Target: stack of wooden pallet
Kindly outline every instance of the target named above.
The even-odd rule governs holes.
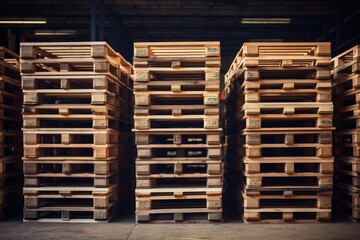
[[[219,126],[220,55],[220,42],[187,42],[157,43],[134,43],[134,76],[135,108],[134,112],[136,143],[137,147],[136,174],[137,185],[136,194],[136,218],[138,222],[155,221],[181,221],[222,220],[222,185],[221,130]]]
[[[22,181],[21,157],[22,153],[21,128],[21,107],[22,103],[21,92],[21,86],[19,64],[19,56],[3,47],[0,47],[0,144],[1,142],[0,151],[0,219],[7,218],[15,213],[19,213],[19,209],[21,209]]]
[[[240,201],[245,222],[267,222],[306,220],[327,220],[331,218],[332,179],[333,169],[332,144],[332,122],[333,106],[331,101],[330,58],[330,43],[245,43],[238,53],[227,74],[225,79],[228,92],[228,105],[237,104],[235,108],[228,108],[228,134],[232,132],[228,139],[229,143],[229,154],[234,153],[228,160],[239,167],[240,179]],[[237,118],[236,123],[230,120]]]
[[[24,220],[29,221],[72,221],[79,222],[108,221],[116,214],[118,198],[119,178],[124,176],[131,161],[131,156],[127,155],[131,147],[131,112],[132,101],[131,80],[132,66],[108,45],[104,42],[93,42],[59,43],[24,43],[20,44],[22,85],[24,97],[23,104],[24,176],[24,195],[25,199]]]
[[[360,164],[359,137],[360,126],[359,111],[360,107],[359,103],[360,89],[360,45],[357,45],[332,59],[333,68],[332,72],[333,82],[333,88],[335,112],[335,121],[336,131],[334,139],[335,146],[334,150],[335,158],[335,201],[338,212],[351,217],[356,220],[360,220]]]

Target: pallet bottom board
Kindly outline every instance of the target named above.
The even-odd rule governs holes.
[[[331,220],[324,220],[308,219],[304,219],[288,220],[290,221],[278,219],[267,219],[255,221],[250,221],[243,219],[244,223],[249,224],[285,224],[283,223],[292,224],[306,224],[323,223],[327,223]]]
[[[160,213],[137,213],[136,216],[136,222],[141,223],[173,223],[177,222],[188,223],[199,223],[218,222],[222,222],[222,211],[214,212],[210,213],[206,212],[196,212],[190,213],[172,212],[169,210],[168,212]]]
[[[51,218],[46,218],[42,219],[33,219],[29,220],[27,219],[23,219],[23,222],[37,222],[54,223],[107,223],[111,221],[111,219],[107,220],[103,220],[85,219],[73,219],[65,221],[61,219]]]
[[[90,222],[108,222],[116,215],[117,209],[117,205],[110,205],[105,209],[81,208],[75,208],[77,207],[71,208],[62,208],[58,207],[54,208],[48,207],[47,209],[46,207],[34,209],[24,209],[24,221],[29,222],[33,221],[34,222],[81,222],[85,223]]]
[[[243,217],[244,222],[251,223],[249,222],[260,223],[278,223],[291,222],[296,223],[294,222],[323,221],[327,221],[331,220],[331,209],[304,208],[300,208],[296,209],[292,208],[286,209],[287,208],[271,209],[266,209],[262,208],[264,209],[259,209],[245,210]]]
[[[262,209],[285,208],[295,208],[299,209],[304,208],[312,208],[327,209],[331,209],[332,203],[332,195],[324,196],[292,196],[261,196],[253,197],[255,196],[249,197],[244,195],[239,197],[244,206],[247,210],[258,209]]]

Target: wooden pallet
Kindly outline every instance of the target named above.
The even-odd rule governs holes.
[[[255,145],[255,146],[260,144],[265,145],[270,144],[285,144],[290,147],[294,144],[312,143],[317,144],[317,143],[322,144],[332,144],[332,131],[315,131],[297,130],[293,130],[290,128],[285,131],[275,131],[277,132],[269,131],[265,131],[261,130],[255,131],[244,129],[241,134],[232,137],[239,143],[244,143],[250,145]]]
[[[70,206],[71,207],[42,207],[35,209],[24,209],[24,222],[50,222],[73,223],[105,223],[111,221],[116,214],[117,210],[117,205],[110,205],[105,209],[95,209],[92,207]]]
[[[215,106],[197,105],[177,105],[179,106],[171,105],[153,105],[149,106],[135,106],[134,113],[135,116],[145,116],[154,115],[152,116],[161,115],[183,116],[200,115],[210,116],[213,115],[219,115],[220,110],[219,107]]]
[[[86,186],[86,184],[75,183],[73,184],[65,184],[62,186],[56,184],[38,187],[34,186],[24,186],[23,191],[24,195],[36,196],[39,195],[50,195],[63,196],[65,197],[74,195],[75,199],[77,195],[82,195],[101,196],[106,195],[117,190],[118,189],[117,184],[110,184],[106,187],[102,187]]]
[[[243,174],[246,178],[246,184],[248,188],[259,188],[263,187],[272,186],[278,187],[281,186],[285,188],[288,187],[306,187],[311,186],[311,187],[315,186],[320,187],[332,187],[333,181],[333,173],[313,173],[309,172],[297,173],[254,173],[256,174],[251,173],[247,173],[243,172]],[[283,183],[286,181],[286,184]]]
[[[174,107],[182,107],[186,108],[186,107],[191,105],[212,106],[218,106],[220,102],[219,95],[217,92],[206,92],[200,91],[175,93],[173,92],[150,91],[145,93],[135,93],[135,106],[146,106],[155,105],[152,107],[171,105]]]
[[[129,146],[126,142],[128,139],[131,144],[131,136],[125,133],[121,134],[114,132],[114,130],[110,131],[106,130],[100,131],[84,129],[84,131],[77,129],[71,129],[59,130],[55,128],[53,129],[37,129],[24,131],[24,140],[26,148],[25,159],[35,159],[45,158],[42,160],[57,161],[62,159],[73,160],[78,160],[82,161],[93,160],[95,156],[101,157],[102,161],[109,160],[116,156],[122,156],[120,154],[125,150],[125,146]],[[126,149],[131,153],[130,149]],[[56,158],[57,155],[59,159]]]
[[[0,46],[0,60],[11,59],[19,59],[19,55],[18,55],[10,50],[2,46]]]
[[[189,192],[187,189],[183,189],[184,191],[180,191],[176,188],[172,189],[160,189],[160,191],[144,191],[141,189],[136,190],[136,208],[138,212],[154,209],[175,208],[193,208],[216,209],[222,209],[222,193],[221,189],[216,189],[212,191],[207,191],[207,189],[192,189]]]
[[[332,131],[312,130],[308,131],[307,127],[303,132],[300,128],[293,130],[293,128],[288,128],[288,130],[278,131],[272,131],[270,130],[266,131],[259,129],[256,131],[251,129],[247,129],[243,130],[241,135],[234,136],[232,140],[237,144],[246,144],[245,147],[264,148],[277,148],[281,147],[288,148],[309,147],[316,146],[331,147],[332,141]],[[331,154],[330,150],[327,154]]]
[[[244,67],[257,67],[261,66],[283,68],[303,67],[320,66],[326,66],[330,65],[330,58],[331,52],[330,43],[310,42],[308,43],[245,43],[237,54],[225,76],[225,82],[228,82],[232,80],[237,70]]]
[[[360,145],[360,129],[349,129],[347,130],[340,130],[335,132],[334,135],[334,143],[337,144],[355,144]]]
[[[134,82],[134,92],[159,91],[170,91],[174,92],[193,91],[220,91],[220,85],[219,81],[212,81],[194,77],[192,80],[179,80],[177,81],[167,80],[144,82]]]
[[[301,129],[314,131],[323,129],[327,131],[334,130],[333,123],[332,114],[294,114],[290,115],[286,114],[262,114],[258,115],[246,115],[240,118],[244,123],[246,129],[269,130],[278,131],[282,131],[286,130],[290,128],[294,130],[301,130]]]
[[[333,87],[333,91],[335,99],[336,101],[334,102],[338,104],[341,103],[346,105],[350,105],[353,103],[358,103],[359,101],[359,96],[360,89],[356,87],[348,85],[349,86],[345,86],[337,85]]]
[[[27,160],[23,162],[23,168],[24,174],[52,173],[61,173],[65,174],[80,173],[85,173],[99,175],[108,175],[116,172],[119,170],[119,166],[118,161],[114,159],[106,161],[101,160],[95,161],[67,160],[49,161],[45,161],[34,159],[36,160]]]
[[[351,206],[352,205],[355,209],[356,211],[356,208],[360,208],[360,189],[351,186],[341,185],[335,185],[335,198],[341,202],[347,203],[345,204],[349,206]],[[358,215],[359,220],[360,219],[360,215]]]
[[[72,89],[68,90],[64,89],[41,89],[39,90],[24,90],[24,105],[50,104],[59,104],[63,103],[74,104],[78,103],[82,104],[86,104],[101,105],[107,104],[115,106],[118,106],[117,94],[111,92],[107,90],[87,89]]]
[[[309,143],[288,145],[289,144],[278,144],[277,143],[273,144],[248,145],[244,144],[243,146],[244,148],[239,150],[239,156],[245,156],[249,158],[276,158],[282,157],[287,158],[291,157],[292,158],[301,157],[310,158],[314,157],[321,158],[329,158],[333,156],[332,151],[332,144]]]
[[[190,67],[178,68],[180,69],[174,68],[153,68],[149,69],[145,67],[140,68],[136,68],[134,71],[134,81],[137,82],[163,81],[169,81],[176,82],[185,80],[204,79],[207,81],[213,81],[220,82],[220,67],[198,67],[194,68]]]
[[[335,121],[335,126],[338,132],[352,131],[353,130],[359,129],[360,125],[360,121],[358,116],[348,116],[340,117],[340,115],[335,115],[334,119]]]
[[[24,129],[45,128],[50,128],[54,127],[61,128],[84,128],[105,129],[110,128],[115,129],[119,128],[120,123],[118,122],[122,120],[120,117],[108,115],[86,114],[69,114],[65,115],[55,114],[33,114],[29,115],[23,115],[23,125]],[[116,114],[118,112],[113,112]]]
[[[68,207],[72,208],[72,206],[76,207],[79,205],[80,208],[85,207],[92,207],[95,209],[105,209],[109,206],[117,203],[118,197],[118,192],[116,188],[112,188],[107,192],[83,192],[79,191],[75,192],[69,191],[38,191],[24,190],[24,208],[27,210],[34,209],[38,209],[44,207],[64,207],[64,211]]]
[[[44,76],[50,75],[51,76],[68,74],[69,75],[79,75],[77,76],[94,74],[95,75],[102,74],[106,74],[110,75],[114,77],[120,78],[123,73],[121,71],[114,63],[108,60],[96,60],[83,58],[75,59],[63,59],[65,58],[60,59],[54,58],[56,59],[47,59],[21,60],[21,73],[27,76],[39,75]]]
[[[359,156],[353,157],[343,156],[339,156],[335,158],[335,164],[336,170],[342,170],[355,173],[358,174],[360,174],[360,161],[358,157]]]
[[[153,68],[167,68],[176,69],[187,68],[210,67],[219,67],[221,66],[221,62],[220,57],[207,57],[189,58],[187,56],[176,58],[175,59],[171,57],[161,57],[139,58],[134,57],[134,67],[137,68],[147,67],[150,71]]]
[[[302,173],[322,173],[326,174],[333,173],[334,169],[334,162],[333,158],[318,158],[298,157],[294,157],[290,160],[286,157],[278,157],[260,158],[257,160],[254,158],[250,158],[244,157],[242,160],[244,171],[249,174],[272,173],[279,173],[294,174],[294,175]]]
[[[214,146],[208,147],[203,145],[203,146],[197,144],[191,145],[183,145],[169,146],[165,144],[163,145],[157,144],[149,145],[145,146],[139,145],[137,147],[137,155],[139,159],[160,159],[164,160],[170,158],[175,160],[177,159],[186,158],[190,159],[191,158],[195,159],[204,158],[215,159],[221,157],[221,146]]]
[[[323,80],[327,81],[331,79],[329,67],[309,67],[294,67],[290,68],[278,67],[272,67],[242,68],[238,70],[233,76],[232,80],[226,81],[226,84],[231,84],[231,81],[257,81],[263,79],[285,79],[283,78],[292,79],[308,79]]]
[[[207,210],[199,209],[193,208],[195,209],[167,209],[161,210],[163,209],[149,210],[145,212],[136,213],[136,223],[145,223],[147,222],[152,223],[179,223],[177,222],[186,223],[201,223],[218,222],[222,222],[222,210]]]
[[[193,160],[173,161],[165,160],[160,162],[158,161],[136,161],[136,173],[138,176],[154,174],[179,174],[179,175],[183,174],[202,173],[206,173],[210,175],[214,174],[215,175],[223,173],[223,163],[218,160],[211,160],[205,161],[201,160],[197,160]]]
[[[136,188],[141,189],[157,188],[170,187],[172,188],[177,187],[187,187],[191,188],[196,187],[221,187],[223,183],[223,173],[218,174],[198,173],[185,173],[181,174],[171,173],[157,173],[159,174],[138,175],[136,179]]]
[[[185,58],[187,59],[213,57],[220,57],[220,42],[135,42],[134,45],[134,54],[135,58],[134,61],[136,62],[137,60],[142,61],[142,59],[151,58],[149,59],[169,58],[174,59]]]
[[[243,217],[244,222],[249,223],[283,223],[287,222],[294,223],[301,223],[323,221],[331,221],[331,209],[307,208],[293,208],[295,207],[287,208],[279,208],[273,208],[269,209],[265,208],[253,209],[249,209],[245,210]]]
[[[310,196],[308,197],[320,196],[318,197],[325,196],[330,196],[333,194],[333,190],[332,186],[328,187],[313,187],[309,186],[303,187],[293,186],[289,186],[285,187],[281,186],[277,187],[275,186],[256,188],[250,188],[244,184],[240,189],[241,194],[247,197],[268,197],[268,196],[276,198],[295,198],[299,196],[302,197]]]
[[[270,195],[262,196],[247,196],[243,194],[240,194],[240,201],[243,201],[244,210],[245,212],[249,210],[256,209],[261,209],[284,208],[310,208],[327,209],[331,209],[332,205],[332,195],[324,196],[302,196],[300,195],[288,197],[286,196],[274,196]]]
[[[117,144],[105,144],[101,145],[85,143],[66,144],[54,143],[41,143],[34,145],[24,145],[24,157],[29,159],[34,158],[52,156],[69,156],[82,157],[80,156],[92,157],[96,159],[109,158],[107,157],[117,156],[120,148],[124,146]]]
[[[17,79],[12,78],[5,76],[1,75],[3,76],[0,76],[0,89],[2,92],[3,93],[13,93],[18,94],[16,93],[21,92],[21,84],[19,80]],[[18,95],[17,97],[19,97]]]
[[[69,119],[73,118],[80,119],[83,115],[85,119],[91,116],[95,116],[95,118],[104,118],[117,119],[121,121],[126,121],[130,122],[127,106],[122,105],[122,108],[120,108],[106,104],[107,105],[101,105],[81,104],[75,103],[77,104],[44,104],[29,106],[23,106],[23,111],[24,119],[33,118],[37,116],[49,116],[46,118],[52,119],[56,118],[63,119]]]
[[[296,91],[294,90],[287,91],[289,90],[265,89],[260,89],[255,91],[251,90],[247,90],[239,93],[238,103],[241,104],[245,101],[245,104],[250,103],[269,103],[271,102],[280,104],[281,103],[288,104],[292,103],[315,104],[321,104],[326,105],[326,103],[330,103],[332,99],[330,90],[318,90],[308,89]]]
[[[340,95],[340,96],[345,93],[351,91],[355,91],[360,88],[360,74],[354,73],[355,74],[350,74],[346,76],[334,76],[333,74],[333,82],[332,86],[334,94],[336,95]]]
[[[335,107],[335,117],[339,119],[340,118],[354,118],[354,119],[358,118],[359,114],[359,107],[360,91],[356,89],[356,91],[350,93],[350,92],[345,95],[336,97],[334,105]]]
[[[209,131],[205,132],[191,131],[186,131],[176,132],[170,131],[168,132],[137,132],[135,136],[135,141],[138,146],[143,145],[155,144],[178,145],[185,145],[189,144],[194,145],[209,145],[207,146],[217,145],[221,144],[221,132],[214,131],[214,132]]]
[[[19,69],[19,56],[16,54],[5,48],[1,46],[0,47],[0,74],[2,77],[6,77],[14,79],[19,79],[19,74],[20,70]]]
[[[358,188],[360,187],[360,174],[356,172],[352,172],[351,170],[335,169],[334,179],[337,184],[342,184],[351,185]]]
[[[90,114],[99,115],[119,116],[126,113],[124,111],[120,112],[120,109],[113,106],[107,104],[105,105],[78,104],[39,104],[41,105],[29,106],[23,106],[23,115],[39,115],[43,114],[48,115],[63,115],[70,116],[75,114],[80,116],[81,114],[88,115]]]
[[[337,156],[342,156],[359,157],[360,155],[360,148],[359,144],[355,143],[344,143],[337,145],[336,143],[335,147],[336,146],[334,150],[334,154]]]
[[[131,80],[130,75],[124,74],[119,78],[113,76],[109,74],[101,74],[97,75],[66,75],[44,76],[40,75],[28,76],[22,76],[22,87],[24,90],[45,89],[108,89],[109,91],[116,92],[120,88],[125,88],[129,90],[130,82]]]
[[[136,213],[138,222],[155,220],[152,213],[157,213],[153,215],[164,213],[171,213],[174,209],[176,213],[173,220],[178,221],[184,221],[187,214],[185,213],[202,213],[205,211],[212,212],[215,210],[222,212],[222,193],[221,189],[216,189],[212,191],[207,191],[207,189],[193,189],[190,191],[186,189],[178,190],[180,189],[166,189],[159,191],[146,192],[138,189],[136,193]]]
[[[151,115],[147,116],[134,116],[135,124],[135,130],[147,130],[151,129],[155,131],[164,130],[168,130],[172,129],[174,131],[179,131],[191,129],[204,129],[215,130],[219,129],[219,116],[190,115],[181,116],[163,115]]]
[[[357,121],[360,117],[360,105],[356,103],[356,104],[345,106],[340,109],[337,106],[337,111],[336,111],[334,116],[335,120],[343,120],[343,121],[342,125],[347,124],[345,123],[350,121],[350,122],[354,120]]]
[[[97,175],[93,173],[65,173],[67,174],[62,173],[44,172],[45,173],[29,174],[24,174],[24,186],[29,187],[64,186],[71,186],[75,191],[77,187],[82,186],[100,188],[109,187],[109,186],[118,182],[118,178],[117,174],[113,172],[108,174],[101,175]]]
[[[97,159],[91,156],[61,156],[58,155],[54,156],[42,156],[35,158],[27,158],[23,157],[23,160],[26,161],[47,161],[57,163],[55,162],[64,161],[85,161],[83,162],[90,161],[113,161],[111,160],[119,158],[116,156],[106,157],[108,158]],[[119,152],[121,153],[125,152],[120,149]]]
[[[112,65],[125,73],[130,75],[132,72],[132,66],[120,54],[116,52],[105,42],[57,42],[53,43],[49,42],[45,43],[20,43],[20,53],[21,61],[20,61],[22,72],[26,72],[27,69],[31,70],[36,66],[41,64],[42,68],[47,70],[46,75],[52,74],[56,74],[51,63],[60,64],[64,63],[65,71],[71,69],[67,69],[68,63],[80,63],[81,65],[87,62],[99,62],[99,68],[103,69]],[[105,64],[101,64],[102,60]]]
[[[237,82],[233,84],[236,88],[246,90],[270,90],[281,93],[294,92],[302,93],[305,92],[322,91],[331,89],[331,80],[327,80],[305,79],[275,79],[260,79],[252,81],[247,80],[240,83]]]
[[[23,139],[25,145],[34,145],[44,143],[74,144],[79,143],[93,144],[97,145],[112,144],[124,144],[130,138],[129,134],[125,133],[121,133],[115,130],[109,129],[98,129],[100,130],[92,129],[77,130],[73,129],[64,129],[60,128],[58,129],[43,130],[37,129],[27,129],[23,131]]]
[[[250,103],[249,102],[242,105],[238,115],[240,117],[243,115],[260,115],[260,116],[276,118],[276,117],[280,118],[286,115],[288,118],[305,115],[307,114],[312,115],[316,114],[321,115],[328,115],[333,113],[333,107],[332,103],[307,103],[299,102],[301,103],[295,102],[294,103],[284,102],[280,103],[276,102],[272,102]]]
[[[272,54],[262,56],[259,54],[261,56],[237,56],[236,60],[240,61],[236,63],[236,67],[232,70],[233,64],[230,68],[229,77],[231,74],[236,75],[236,71],[240,69],[247,68],[272,68],[275,70],[278,68],[286,69],[301,68],[306,68],[315,67],[324,68],[330,65],[330,57],[319,56],[299,55],[270,55]]]
[[[349,203],[345,202],[340,199],[336,199],[335,202],[335,212],[340,215],[353,221],[358,222],[360,221],[360,208],[357,207],[352,205]]]
[[[19,56],[16,54],[5,48],[0,46],[0,218],[1,220],[12,216],[18,214],[22,204],[21,199],[22,167],[21,156],[22,152],[21,131],[21,114],[22,94],[20,85],[19,60]]]
[[[335,185],[335,209],[337,213],[350,219],[356,221],[360,221],[360,188],[355,187],[351,185],[341,184],[342,183]]]
[[[272,83],[273,80],[262,80],[270,84],[263,86],[253,81],[245,81],[241,87],[236,90],[232,90],[237,92],[238,96],[238,102],[241,103],[244,101],[249,103],[256,102],[282,102],[286,103],[290,102],[295,103],[295,102],[304,103],[308,102],[315,103],[331,102],[331,88],[318,88],[319,83],[317,84],[308,84],[307,86],[305,82],[304,87],[300,84],[295,85],[294,83],[290,82],[281,83],[281,80],[276,80]],[[278,82],[276,85],[276,81]]]
[[[66,135],[67,133],[71,134],[82,135],[95,135],[93,136],[96,137],[101,137],[99,136],[95,136],[96,135],[100,134],[104,135],[104,134],[113,132],[118,130],[116,130],[111,128],[100,128],[96,129],[91,127],[92,126],[86,126],[75,124],[71,126],[62,125],[64,126],[57,125],[47,126],[41,126],[37,128],[23,128],[23,131],[28,134],[45,135],[52,135],[50,134],[59,135],[64,134]],[[124,124],[123,128],[119,128],[118,131],[121,132],[127,131],[130,127],[126,125],[131,125],[129,123],[128,124]],[[65,139],[64,142],[65,142],[69,141]],[[68,136],[63,136],[66,138]]]
[[[360,45],[357,45],[352,48],[349,49],[338,55],[331,60],[332,62],[333,67],[332,74],[340,72],[354,72],[360,70],[360,54],[359,56],[360,50]]]

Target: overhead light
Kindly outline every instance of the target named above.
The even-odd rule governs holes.
[[[46,24],[47,22],[47,20],[43,18],[42,19],[36,18],[38,19],[30,18],[25,18],[23,19],[0,19],[0,24]]]
[[[70,35],[74,35],[76,34],[76,30],[36,30],[35,33],[36,36],[61,36]]]
[[[279,39],[273,38],[271,39],[250,39],[247,41],[252,42],[283,42],[283,39]]]
[[[289,18],[242,18],[241,20],[241,24],[289,24],[291,19]]]

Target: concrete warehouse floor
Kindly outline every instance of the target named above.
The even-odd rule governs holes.
[[[23,223],[21,218],[15,218],[0,223],[0,239],[7,239],[7,240],[32,238],[32,240],[43,239],[69,239],[73,240],[82,239],[104,239],[108,240],[113,239],[174,239],[192,240],[199,239],[239,239],[246,240],[259,239],[263,240],[296,239],[312,240],[319,239],[344,240],[359,239],[360,233],[360,224],[345,221],[330,223],[300,224],[246,224],[236,221],[219,224],[135,224],[134,219],[116,220],[107,224],[78,224],[56,223]]]

